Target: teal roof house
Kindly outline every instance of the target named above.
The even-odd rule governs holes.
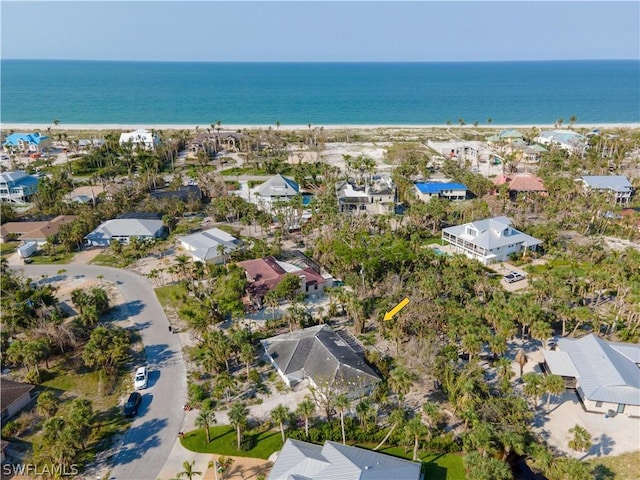
[[[5,172],[0,174],[0,201],[14,203],[23,205],[29,201],[33,195],[37,192],[39,179],[37,176],[29,175],[23,171],[18,170],[11,172]]]
[[[3,148],[7,151],[14,150],[12,151],[29,152],[39,152],[44,148],[50,146],[50,137],[41,135],[42,134],[35,132],[37,133],[14,133],[7,136],[3,144]]]

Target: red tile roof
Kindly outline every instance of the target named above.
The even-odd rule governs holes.
[[[521,173],[519,174],[514,174],[510,175],[504,174],[499,175],[492,181],[497,187],[506,183],[509,185],[509,190],[517,192],[548,192],[540,178],[530,173]]]
[[[238,265],[245,270],[249,283],[249,290],[252,295],[264,295],[269,291],[275,288],[278,283],[287,273],[277,262],[273,256],[269,256],[264,258],[238,262]],[[324,283],[324,278],[309,267],[302,270],[290,273],[304,276],[307,284],[320,284]]]

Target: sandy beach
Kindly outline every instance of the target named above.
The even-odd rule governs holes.
[[[166,130],[193,130],[197,128],[205,130],[211,125],[151,124],[66,124],[62,123],[58,125],[37,123],[0,123],[0,130],[22,130],[26,131],[51,129],[52,132],[70,130],[128,130],[143,129]],[[555,129],[554,124],[480,124],[476,126],[468,124],[461,127],[457,124],[448,125],[442,124],[407,125],[319,125],[311,124],[311,128],[322,128],[330,130],[361,129],[365,130],[388,129],[432,129],[436,128],[445,129],[482,129],[497,130],[509,128],[520,129],[527,129],[535,127],[541,129]],[[275,130],[288,131],[309,129],[309,125],[281,125],[277,127],[271,124],[255,125],[247,125],[223,124],[219,127],[224,131],[268,129],[270,127]],[[640,128],[640,123],[618,123],[584,124],[577,123],[572,127],[576,129],[613,129],[626,128],[631,129]],[[568,128],[567,124],[559,128]]]

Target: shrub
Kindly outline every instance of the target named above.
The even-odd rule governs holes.
[[[193,406],[199,406],[203,401],[209,397],[209,394],[202,384],[195,383],[189,383],[188,388],[188,397],[189,403]]]
[[[27,373],[25,377],[25,381],[28,383],[35,384],[39,384],[41,381],[41,376],[39,372],[35,370],[32,370]]]

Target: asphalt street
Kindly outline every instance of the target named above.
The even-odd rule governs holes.
[[[149,381],[147,389],[141,390],[143,399],[139,412],[117,450],[117,455],[113,463],[110,478],[120,480],[151,480],[157,478],[174,445],[183,423],[184,413],[182,407],[186,400],[186,373],[183,361],[179,336],[169,332],[167,318],[158,301],[149,280],[129,271],[107,267],[68,264],[47,266],[34,265],[16,266],[11,268],[24,271],[25,275],[39,281],[44,274],[50,278],[57,277],[62,281],[83,277],[96,278],[101,275],[103,281],[111,282],[119,289],[124,301],[123,307],[128,313],[128,320],[139,332],[145,348],[149,370]],[[136,368],[132,368],[132,377]],[[65,272],[59,274],[62,268]]]

